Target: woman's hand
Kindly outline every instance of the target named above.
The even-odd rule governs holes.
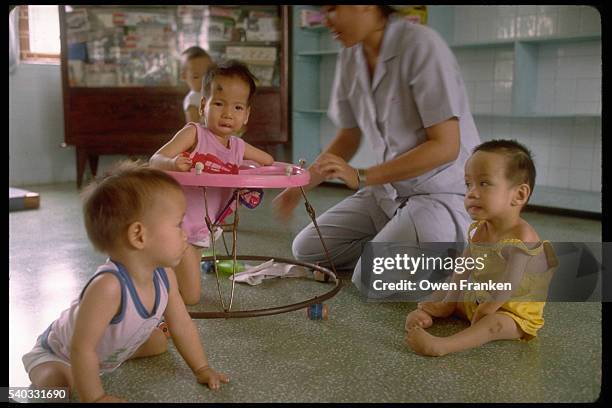
[[[207,366],[199,369],[195,372],[198,383],[207,384],[209,388],[214,390],[219,389],[221,383],[229,383],[229,377],[225,374],[217,372],[211,368]]]
[[[176,155],[173,159],[174,168],[178,171],[186,172],[190,170],[192,165],[192,161],[191,158],[183,156],[182,154],[178,154],[180,155]]]
[[[359,177],[357,169],[349,165],[345,160],[338,156],[331,153],[326,153],[321,155],[313,165],[318,172],[327,180],[334,179],[341,179],[349,188],[357,190],[359,187]]]
[[[283,222],[286,222],[291,216],[293,211],[298,204],[300,200],[301,195],[299,189],[294,187],[295,188],[287,188],[274,198],[272,202],[273,206]]]

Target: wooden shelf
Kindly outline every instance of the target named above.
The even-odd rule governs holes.
[[[318,33],[323,32],[327,31],[325,30],[330,30],[324,25],[317,25],[319,26],[301,27],[300,28],[305,31],[310,31]]]
[[[547,118],[601,118],[601,114],[574,114],[570,113],[566,114],[557,114],[553,113],[549,114],[544,113],[524,114],[499,114],[493,113],[475,112],[471,112],[473,116],[483,117],[500,118],[517,118],[521,119],[524,118],[528,119]]]
[[[449,45],[451,49],[474,48],[492,48],[504,46],[513,46],[516,41],[515,39],[510,39],[506,40],[501,40],[493,42],[485,42],[463,43],[458,43]]]
[[[303,51],[296,54],[299,56],[313,57],[329,55],[334,55],[339,53],[339,50],[321,50],[317,51]]]
[[[584,35],[571,37],[565,36],[530,37],[506,39],[495,41],[464,43],[456,43],[449,46],[454,49],[469,48],[489,48],[513,45],[516,43],[530,43],[535,44],[540,43],[579,42],[601,40],[601,34],[594,34],[590,35]]]
[[[325,114],[327,113],[327,109],[296,109],[294,110],[296,113],[309,114]]]
[[[219,47],[224,46],[222,47],[229,46],[240,46],[253,47],[260,46],[258,47],[265,46],[269,47],[272,46],[278,47],[281,46],[280,41],[230,41],[217,40],[213,41],[208,41],[208,45]]]

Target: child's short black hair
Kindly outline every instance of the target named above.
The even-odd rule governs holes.
[[[257,79],[250,71],[247,65],[237,60],[227,60],[211,65],[205,76],[203,84],[203,95],[207,98],[210,96],[211,92],[210,88],[213,81],[217,76],[233,77],[237,77],[243,80],[247,85],[248,83],[250,89],[248,103],[250,104],[256,90],[256,85],[255,83]]]
[[[189,61],[195,58],[197,58],[204,57],[213,60],[210,56],[205,50],[198,46],[191,46],[182,52],[181,54],[184,58],[185,61]]]
[[[530,189],[530,197],[533,192],[535,183],[536,171],[530,150],[520,143],[514,140],[508,140],[498,139],[485,142],[475,147],[473,153],[479,151],[492,152],[502,154],[508,158],[506,170],[506,177],[515,184],[520,184],[525,183],[529,185]]]

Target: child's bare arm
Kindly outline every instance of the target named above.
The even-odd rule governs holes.
[[[186,151],[191,151],[195,147],[197,139],[197,132],[195,126],[186,126],[175,134],[173,138],[163,146],[151,157],[149,162],[151,167],[158,168],[163,170],[178,171],[188,171],[191,167],[191,160],[180,155]]]
[[[91,402],[115,397],[106,395],[99,377],[99,363],[96,348],[104,332],[120,308],[121,298],[121,287],[119,281],[109,272],[94,279],[88,287],[85,292],[78,309],[71,346],[71,364],[75,387],[82,402]]]
[[[244,159],[248,160],[252,160],[256,162],[261,165],[266,166],[274,164],[274,158],[269,154],[247,143],[245,143]]]
[[[491,294],[491,300],[480,304],[477,308],[472,319],[472,324],[476,323],[479,319],[487,315],[495,313],[503,304],[511,299],[513,293],[519,286],[524,275],[527,264],[530,260],[530,256],[519,249],[515,247],[508,247],[503,249],[502,256],[507,260],[505,269],[502,276],[495,277],[494,281],[497,283],[511,283],[512,291],[496,291]]]
[[[184,303],[178,291],[178,286],[174,272],[171,268],[166,268],[170,288],[168,302],[164,315],[175,345],[179,352],[193,372],[199,382],[208,384],[209,388],[214,389],[219,388],[221,382],[225,383],[229,382],[229,378],[224,374],[218,373],[210,367],[199,335],[194,323],[187,311]]]

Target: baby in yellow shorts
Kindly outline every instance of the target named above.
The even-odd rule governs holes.
[[[550,242],[541,240],[534,228],[520,217],[521,210],[527,203],[535,184],[535,168],[529,150],[514,140],[492,140],[477,146],[465,166],[465,181],[467,189],[465,197],[465,207],[474,221],[468,232],[468,245],[462,256],[482,260],[480,267],[461,274],[453,273],[453,283],[470,278],[472,282],[509,282],[513,290],[494,294],[485,290],[451,290],[433,295],[441,301],[419,303],[416,309],[408,314],[405,327],[406,333],[405,341],[416,353],[431,356],[439,356],[476,347],[495,340],[533,339],[544,323],[543,312],[549,282],[558,262]],[[433,325],[433,317],[446,317],[455,315],[470,322],[469,327],[451,336],[437,337],[429,334],[425,329]]]

